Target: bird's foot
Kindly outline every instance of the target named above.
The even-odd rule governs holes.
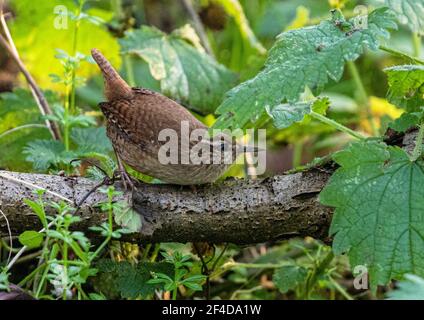
[[[119,170],[116,170],[114,175],[122,181],[124,188],[127,191],[133,191],[137,189],[136,186],[135,179],[134,179],[129,175],[125,169],[121,170],[122,169],[117,169]]]

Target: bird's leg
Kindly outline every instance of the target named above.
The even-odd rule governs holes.
[[[118,170],[120,174],[121,179],[123,183],[125,190],[132,190],[136,189],[135,185],[132,179],[128,173],[127,172],[124,166],[122,161],[119,156],[115,148],[114,148],[116,159],[117,157],[118,166]]]

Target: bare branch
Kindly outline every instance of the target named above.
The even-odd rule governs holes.
[[[12,38],[5,19],[1,5],[0,7],[0,23],[6,37],[5,39],[0,33],[0,43],[8,52],[17,65],[19,69],[25,77],[30,87],[32,93],[41,113],[43,116],[53,114],[50,107],[42,92],[20,58],[17,50]],[[57,140],[61,138],[59,129],[57,125],[52,121],[46,120],[46,124],[51,133],[53,138]]]

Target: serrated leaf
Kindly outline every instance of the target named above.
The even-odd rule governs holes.
[[[117,262],[110,260],[101,260],[97,265],[100,272],[100,276],[105,275],[111,276],[111,279],[108,284],[113,287],[113,289],[118,291],[123,298],[129,298],[133,299],[139,296],[145,297],[150,294],[153,294],[156,289],[162,286],[161,284],[153,284],[149,283],[152,272],[165,274],[172,277],[174,272],[174,267],[172,264],[161,262],[155,263],[145,262],[141,262],[134,266],[127,262]],[[107,285],[101,283],[99,285]]]
[[[25,231],[19,235],[19,242],[30,249],[32,249],[40,247],[42,243],[44,238],[42,234],[36,231]]]
[[[421,107],[424,107],[424,66],[418,65],[401,65],[384,69],[388,76],[388,82],[390,87],[388,95],[388,99],[394,104],[405,109],[409,112],[419,111]]]
[[[273,276],[273,281],[276,286],[282,294],[286,293],[291,290],[295,289],[298,285],[305,282],[308,272],[305,268],[298,266],[285,266],[276,270]]]
[[[279,35],[276,42],[270,51],[264,70],[254,78],[240,85],[228,92],[226,98],[217,111],[220,116],[215,124],[215,128],[243,127],[250,122],[254,123],[263,115],[265,108],[271,108],[285,101],[293,103],[298,101],[300,94],[304,92],[306,86],[312,89],[316,96],[321,92],[330,79],[338,82],[343,74],[345,61],[354,61],[363,53],[365,48],[377,50],[380,38],[389,38],[388,30],[396,28],[393,13],[387,8],[379,8],[368,15],[368,27],[362,28],[356,26],[354,20],[346,21],[339,11],[334,11],[332,20],[322,21],[319,25],[285,32]]]
[[[424,279],[420,277],[413,275],[409,274],[405,275],[405,279],[397,283],[397,288],[393,291],[389,292],[387,295],[389,300],[424,300]]]
[[[377,285],[387,284],[390,280],[402,277],[404,273],[424,274],[424,257],[422,253],[424,246],[424,173],[424,163],[421,159],[413,163],[406,152],[397,147],[389,147],[382,143],[371,141],[363,141],[351,145],[346,149],[335,154],[334,159],[341,167],[334,173],[328,184],[321,193],[320,198],[322,204],[335,207],[330,233],[333,237],[333,249],[336,254],[348,253],[352,268],[358,265],[366,266],[369,272],[371,285],[375,289]]]
[[[400,116],[400,117],[389,124],[389,127],[397,131],[398,132],[404,132],[420,123],[423,116],[423,113],[405,113]]]
[[[107,154],[113,150],[110,140],[106,137],[106,131],[104,127],[100,127],[98,128],[73,128],[71,132],[71,138],[73,142],[77,145],[77,152],[82,155],[86,153],[93,153],[91,152]]]
[[[49,140],[33,140],[24,148],[23,153],[27,155],[26,160],[32,163],[35,170],[41,171],[45,171],[51,167],[56,167],[65,164],[70,163],[70,161],[76,158],[75,154],[69,151],[65,151],[65,147],[61,141]]]
[[[121,210],[115,210],[114,213],[114,219],[117,224],[125,228],[134,233],[140,231],[142,226],[142,222],[140,214],[139,214],[134,210],[130,207],[126,207],[128,208],[124,208]]]
[[[275,107],[271,110],[267,109],[268,114],[274,121],[274,125],[279,129],[283,129],[291,126],[293,123],[300,122],[305,119],[305,116],[309,115],[313,111],[318,112],[316,113],[324,114],[329,105],[329,101],[328,98],[324,98],[320,99],[317,99],[313,101],[303,102],[299,102],[291,104],[282,104]]]
[[[153,27],[143,26],[141,29],[129,32],[127,32],[125,38],[119,40],[124,54],[130,54],[138,56],[149,64],[150,72],[155,79],[160,81],[160,84],[162,93],[185,104],[194,110],[204,114],[212,113],[221,102],[225,92],[231,88],[235,83],[236,78],[234,74],[223,66],[219,64],[208,55],[198,50],[187,42],[185,39],[180,37],[178,31],[168,35]],[[140,82],[138,85],[143,86]]]
[[[387,6],[391,8],[395,12],[398,17],[400,23],[407,24],[412,31],[420,34],[424,34],[424,0],[386,0],[385,2]]]

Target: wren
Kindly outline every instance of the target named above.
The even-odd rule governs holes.
[[[161,94],[144,88],[131,88],[120,76],[105,57],[96,49],[92,49],[92,55],[102,72],[104,79],[104,92],[107,102],[101,102],[99,106],[107,121],[107,134],[113,145],[119,161],[121,160],[136,171],[151,176],[169,184],[186,185],[193,185],[211,183],[221,177],[236,159],[236,155],[242,152],[250,151],[245,147],[240,145],[227,135],[221,134],[219,138],[219,142],[201,139],[199,143],[208,144],[206,150],[211,153],[205,157],[210,157],[209,161],[198,163],[183,163],[179,161],[175,163],[163,163],[159,158],[160,149],[166,142],[158,138],[163,130],[172,129],[181,137],[181,127],[182,123],[186,125],[190,134],[197,128],[207,132],[208,127],[198,120],[185,108],[176,102]],[[178,139],[178,160],[189,156],[188,152],[196,145],[196,141],[189,141],[189,151],[182,147],[181,139]],[[228,149],[232,151],[229,156],[223,151]],[[217,154],[220,159],[215,159]]]

